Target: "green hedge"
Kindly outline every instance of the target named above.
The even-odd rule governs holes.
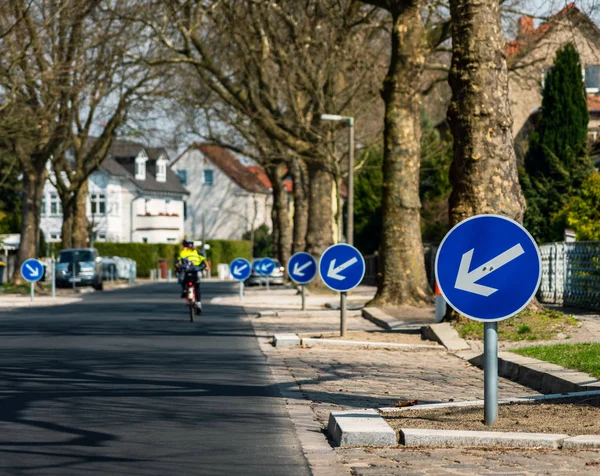
[[[133,259],[137,264],[137,277],[149,277],[151,269],[157,269],[159,259],[166,259],[169,267],[172,266],[181,248],[179,244],[122,243],[113,243],[95,242],[94,245],[100,256],[116,256]],[[208,251],[208,258],[211,260],[213,275],[216,274],[217,265],[223,263],[229,264],[234,259],[238,257],[250,259],[250,242],[241,240],[206,240],[210,247]]]

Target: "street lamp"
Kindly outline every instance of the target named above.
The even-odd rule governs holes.
[[[354,118],[346,116],[327,114],[322,114],[320,119],[328,121],[346,121],[348,124],[348,145],[349,149],[348,178],[348,190],[347,213],[347,227],[346,231],[347,241],[348,245],[353,245],[354,213],[354,180],[353,176],[354,160]]]

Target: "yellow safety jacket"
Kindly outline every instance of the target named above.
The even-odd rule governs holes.
[[[205,257],[199,254],[196,249],[185,248],[181,250],[181,251],[178,257],[178,263],[180,263],[182,259],[186,259],[189,261],[195,266],[199,266],[203,263],[207,261]]]

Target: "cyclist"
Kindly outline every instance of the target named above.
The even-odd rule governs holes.
[[[202,270],[206,267],[207,263],[206,258],[198,253],[194,246],[194,242],[185,238],[182,243],[183,247],[178,256],[175,267],[178,272],[179,281],[182,287],[181,298],[186,297],[185,271],[182,265],[185,260],[193,265],[198,271],[198,277],[196,283],[196,295],[198,308],[200,305],[200,279]]]

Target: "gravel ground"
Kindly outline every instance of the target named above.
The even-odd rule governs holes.
[[[556,433],[574,435],[600,434],[600,400],[597,399],[583,403],[548,403],[504,404],[499,406],[498,419],[492,427],[486,426],[483,422],[483,407],[451,408],[428,410],[415,410],[405,411],[401,415],[392,417],[385,417],[387,422],[395,429],[410,428],[419,428],[453,430],[504,431],[542,433]]]

